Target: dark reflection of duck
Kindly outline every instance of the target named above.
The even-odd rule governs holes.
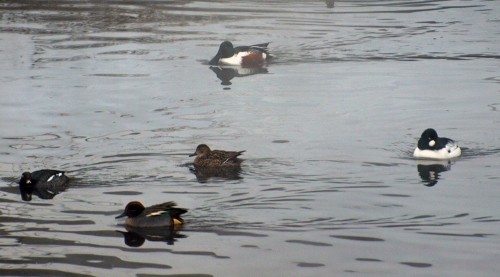
[[[223,85],[229,85],[233,84],[229,81],[236,77],[242,77],[249,76],[257,74],[263,74],[268,73],[267,68],[263,67],[249,67],[229,66],[210,66],[210,68],[217,76],[222,82],[220,83]]]
[[[426,186],[430,187],[436,185],[440,177],[439,173],[447,171],[451,169],[451,160],[436,161],[438,160],[419,160],[418,162],[417,169],[422,180]]]
[[[33,193],[42,199],[51,199],[68,188],[69,184],[69,179],[64,173],[64,171],[52,170],[45,169],[32,172],[24,172],[19,182],[19,186],[22,200],[27,201],[31,201]]]
[[[127,246],[134,247],[139,247],[143,245],[146,240],[155,242],[165,242],[169,245],[174,245],[174,242],[181,238],[186,238],[187,236],[177,233],[183,228],[179,224],[174,226],[163,227],[145,228],[138,228],[127,226],[126,227],[127,232],[117,231],[124,236],[124,241]]]
[[[211,178],[219,178],[229,180],[238,180],[243,178],[240,177],[241,169],[240,167],[218,168],[213,168],[193,167],[189,167],[190,171],[195,175],[199,183],[205,183]]]
[[[335,3],[334,4],[334,0],[325,0],[325,1],[327,8],[333,8]]]

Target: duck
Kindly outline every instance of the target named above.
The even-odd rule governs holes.
[[[439,137],[436,131],[431,128],[427,128],[422,134],[414,151],[413,156],[417,158],[437,159],[440,160],[451,159],[459,157],[461,154],[461,150],[457,143],[453,140],[448,138],[443,137]]]
[[[64,171],[48,169],[43,169],[38,171],[28,172],[23,172],[21,178],[19,182],[19,186],[22,198],[25,201],[31,201],[33,194],[37,195],[42,199],[52,199],[56,195],[68,188],[70,179],[66,176]]]
[[[219,50],[216,55],[209,61],[209,65],[227,65],[236,66],[251,67],[260,66],[264,64],[267,60],[271,58],[268,48],[269,43],[264,43],[247,46],[240,46],[234,47],[230,41],[225,41],[220,44]]]
[[[117,232],[122,234],[124,238],[124,242],[127,246],[134,247],[139,247],[143,245],[145,241],[160,242],[165,242],[169,245],[174,245],[177,239],[186,238],[187,236],[179,233],[180,230],[182,230],[182,225],[171,226],[154,228],[140,228],[128,226],[125,226],[126,232],[121,231],[117,230]]]
[[[216,150],[212,150],[205,144],[199,144],[194,153],[189,155],[191,157],[196,156],[193,163],[195,167],[204,168],[223,168],[240,167],[242,160],[237,157],[246,151],[232,151]]]
[[[184,224],[184,220],[180,216],[188,211],[187,209],[174,207],[178,205],[175,202],[171,201],[146,207],[139,201],[132,201],[127,204],[123,213],[115,217],[117,219],[127,216],[125,223],[127,226],[139,228],[158,227],[162,227],[180,225]]]

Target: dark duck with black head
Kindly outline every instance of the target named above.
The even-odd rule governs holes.
[[[52,199],[56,195],[68,188],[70,179],[66,176],[64,171],[44,169],[32,172],[24,172],[19,182],[19,186],[21,195],[24,201],[31,201],[33,194],[37,195],[42,199]]]
[[[455,158],[461,156],[461,149],[454,140],[444,137],[439,137],[436,131],[431,128],[427,128],[422,134],[418,142],[417,147],[414,151],[414,157],[420,158],[431,159],[437,159],[442,160]]]

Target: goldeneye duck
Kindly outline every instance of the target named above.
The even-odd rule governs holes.
[[[64,171],[44,169],[32,172],[24,172],[19,182],[19,186],[22,198],[25,201],[32,201],[32,194],[38,195],[42,199],[52,199],[56,195],[68,188],[69,182],[69,178],[66,176]]]
[[[221,44],[217,53],[214,58],[210,59],[209,65],[234,65],[246,67],[259,66],[263,65],[265,61],[271,57],[267,48],[269,43],[265,43],[248,46],[243,46],[233,47],[232,43],[228,41],[221,42]]]
[[[413,153],[414,157],[420,158],[439,159],[450,159],[458,157],[461,155],[461,150],[454,140],[448,138],[442,137],[438,137],[437,133],[434,129],[430,128],[424,131],[418,141],[417,147]]]

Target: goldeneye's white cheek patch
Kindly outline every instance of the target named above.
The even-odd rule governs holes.
[[[57,175],[53,175],[46,181],[49,182]]]
[[[430,140],[432,141],[429,141],[428,145],[431,147],[433,147],[435,145],[435,141],[434,140]]]
[[[59,176],[59,177],[63,175],[63,173],[58,173],[57,176]]]
[[[31,184],[32,183],[31,180],[27,180],[26,183],[27,184]]]

